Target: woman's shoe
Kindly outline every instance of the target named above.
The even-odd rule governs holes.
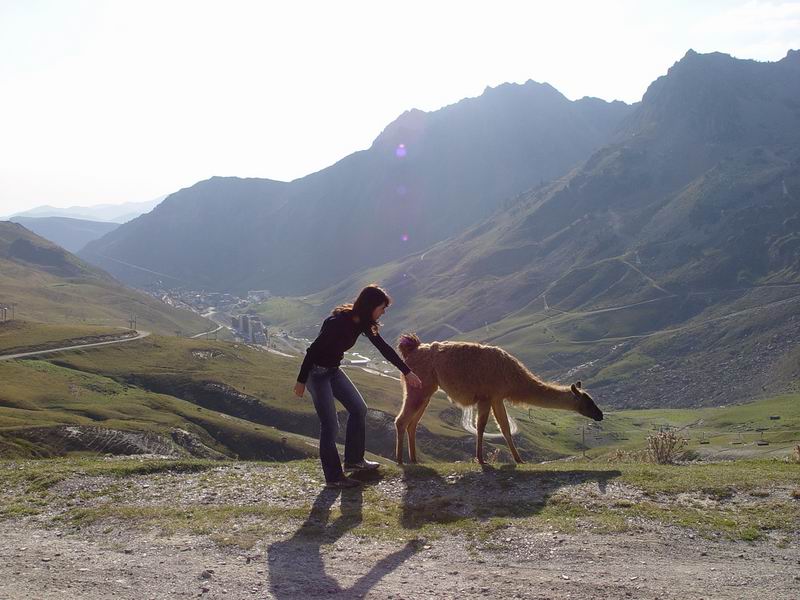
[[[346,476],[344,476],[338,480],[331,482],[326,483],[325,487],[329,489],[340,489],[360,487],[361,483],[359,481]]]
[[[365,459],[357,463],[344,463],[344,470],[349,471],[357,471],[374,470],[380,468],[380,463],[371,461]]]

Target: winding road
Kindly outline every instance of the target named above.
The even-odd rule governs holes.
[[[152,334],[148,331],[138,331],[136,336],[121,339],[77,345],[61,347],[37,351],[14,354],[6,355],[0,355],[0,361],[9,360],[64,351],[74,350],[107,345],[125,343],[140,340]]]

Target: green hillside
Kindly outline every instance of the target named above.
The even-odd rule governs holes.
[[[281,460],[315,455],[319,423],[309,397],[297,399],[291,391],[301,361],[234,343],[155,336],[123,344],[48,355],[47,359],[0,362],[0,453],[10,456],[50,456],[104,452],[165,454],[173,456],[230,457]],[[519,429],[514,438],[524,458],[530,461],[552,459],[586,452],[591,457],[611,456],[616,450],[643,449],[648,435],[662,428],[674,428],[690,440],[688,449],[702,456],[786,456],[800,440],[800,396],[790,395],[732,407],[695,410],[612,411],[605,406],[606,418],[601,424],[564,411],[509,407],[509,413]],[[421,423],[418,440],[422,460],[470,461],[474,451],[474,436],[462,427],[462,411],[437,393]],[[371,407],[368,417],[368,451],[392,460],[395,435],[393,420],[400,408],[401,390],[397,381],[345,367]],[[495,425],[490,422],[486,453],[496,448],[499,460],[511,460]],[[340,411],[341,435],[344,431],[345,411]],[[769,442],[769,446],[757,446],[758,440]]]
[[[176,330],[193,334],[215,328],[211,322],[190,311],[173,308],[141,292],[125,287],[106,273],[85,263],[72,254],[34,234],[17,223],[0,222],[0,305],[14,305],[15,319],[49,324],[114,327],[128,327],[130,316],[135,314],[137,329],[175,335]]]
[[[128,343],[48,355],[48,359],[0,362],[0,421],[5,439],[14,438],[22,428],[37,426],[80,425],[166,434],[176,427],[194,433],[203,444],[227,455],[254,458],[296,457],[315,454],[319,424],[309,396],[299,400],[291,391],[299,369],[299,360],[268,353],[239,344],[156,336]],[[394,447],[394,416],[400,408],[401,394],[399,382],[353,369],[348,371],[372,409],[368,418],[370,451],[389,457]],[[426,441],[425,456],[468,458],[471,447],[467,433],[438,415],[452,409],[444,397],[433,400],[429,420],[419,438]],[[275,452],[275,436],[298,440],[290,453]]]

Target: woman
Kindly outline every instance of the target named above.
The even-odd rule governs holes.
[[[327,487],[338,488],[355,487],[361,484],[356,480],[345,476],[344,471],[371,470],[379,467],[379,463],[364,459],[365,447],[365,428],[367,407],[361,395],[344,372],[339,367],[345,351],[353,347],[360,334],[364,334],[390,363],[394,364],[402,373],[407,385],[418,388],[421,384],[419,379],[378,333],[378,320],[391,303],[391,299],[385,291],[373,284],[363,288],[354,303],[337,306],[324,321],[319,334],[306,352],[294,390],[297,397],[302,397],[307,386],[310,392],[321,424],[320,439],[320,457]],[[348,412],[343,470],[336,444],[338,422],[334,399],[338,399]]]

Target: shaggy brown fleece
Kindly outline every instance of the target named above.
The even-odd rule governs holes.
[[[522,462],[512,438],[504,401],[574,411],[598,421],[603,419],[603,414],[589,395],[581,389],[581,382],[566,386],[544,382],[531,373],[520,361],[499,347],[467,342],[437,342],[423,344],[415,334],[402,334],[398,346],[405,361],[422,382],[421,388],[411,388],[403,382],[404,394],[402,409],[395,420],[397,436],[396,447],[396,461],[402,465],[404,432],[408,434],[410,462],[416,462],[415,432],[417,426],[434,392],[441,387],[452,401],[463,406],[477,405],[477,426],[476,459],[483,464],[482,443],[485,427],[491,410],[516,462]]]

